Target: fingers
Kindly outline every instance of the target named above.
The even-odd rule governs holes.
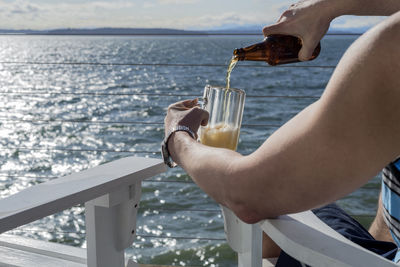
[[[187,100],[183,101],[184,106],[188,108],[192,108],[196,106],[198,102],[198,100],[196,97],[195,99],[189,100]]]
[[[196,133],[200,125],[205,126],[208,124],[209,117],[209,113],[205,110],[199,107],[197,98],[192,100],[186,100],[178,102],[169,106],[168,110],[167,115],[164,121],[166,128],[170,129],[178,125],[183,125],[188,127]]]
[[[201,110],[203,111],[201,115],[201,126],[206,126],[208,124],[209,118],[209,112],[205,111],[207,110]]]
[[[170,110],[187,110],[192,108],[198,105],[198,99],[196,98],[191,100],[186,100],[180,101],[170,105],[168,108]]]
[[[301,50],[299,52],[298,56],[300,61],[306,61],[310,59],[311,58],[314,51],[316,47],[316,44],[308,42],[303,41],[302,43],[303,43]]]
[[[205,110],[198,107],[195,107],[190,110],[180,122],[185,125],[188,126],[193,130],[197,131],[197,130],[200,125],[205,127],[208,123],[209,117],[209,112]]]

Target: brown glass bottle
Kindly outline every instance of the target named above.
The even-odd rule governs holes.
[[[235,58],[240,61],[242,60],[259,61],[265,61],[269,64],[274,66],[275,65],[299,62],[298,54],[302,46],[302,41],[298,38],[294,36],[284,35],[280,35],[276,34],[274,35],[269,35],[263,42],[259,43],[243,48],[235,49],[233,53]],[[315,49],[310,60],[315,59],[319,54],[321,49],[320,42]]]

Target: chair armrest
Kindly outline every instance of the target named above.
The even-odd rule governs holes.
[[[136,183],[165,171],[167,167],[158,159],[133,157],[127,157],[80,172],[33,186],[6,198],[0,200],[0,233],[1,233],[44,217],[66,209],[75,205],[86,202],[116,190],[122,187],[129,186]]]
[[[388,260],[372,252],[367,250],[343,237],[323,222],[310,211],[300,213],[282,216],[275,219],[268,219],[260,222],[260,226],[265,233],[274,240],[275,243],[287,253],[301,262],[313,266],[334,266],[338,267],[351,266],[358,266],[362,267],[371,266],[378,266],[382,267],[397,266],[394,262]]]

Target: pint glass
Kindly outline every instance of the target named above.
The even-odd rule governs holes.
[[[245,99],[245,93],[243,90],[231,88],[227,89],[223,87],[218,87],[207,85],[204,90],[203,101],[203,108],[208,111],[210,115],[208,125],[200,127],[200,140],[202,144],[215,147],[231,149],[232,150],[236,150],[239,138]]]
[[[208,125],[200,127],[200,139],[201,143],[210,146],[236,150],[237,147],[245,100],[245,91],[231,88],[227,89],[223,87],[206,86],[204,90],[203,103],[203,108],[208,111],[210,115]],[[239,219],[230,209],[221,205],[221,208],[223,212],[225,233],[229,244],[240,255],[247,253],[252,256],[253,251],[261,253],[261,231],[259,226],[246,224]],[[255,266],[261,266],[261,262],[255,264]],[[257,249],[252,248],[256,244]]]

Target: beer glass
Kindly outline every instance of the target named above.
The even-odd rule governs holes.
[[[204,90],[203,101],[202,108],[208,111],[210,115],[208,125],[200,127],[200,142],[205,145],[236,150],[239,138],[245,99],[245,92],[239,89],[219,87],[207,85]]]
[[[204,90],[203,103],[202,107],[210,113],[208,125],[200,127],[200,139],[201,143],[210,146],[236,150],[238,142],[245,100],[245,91],[231,88],[218,87],[207,85]],[[221,205],[224,221],[224,225],[227,241],[232,248],[241,255],[244,253],[251,255],[255,253],[261,253],[262,238],[262,233],[260,227],[256,225],[250,225],[243,222],[228,208]],[[254,266],[261,266],[261,262],[258,263]],[[261,261],[261,254],[259,258]]]

